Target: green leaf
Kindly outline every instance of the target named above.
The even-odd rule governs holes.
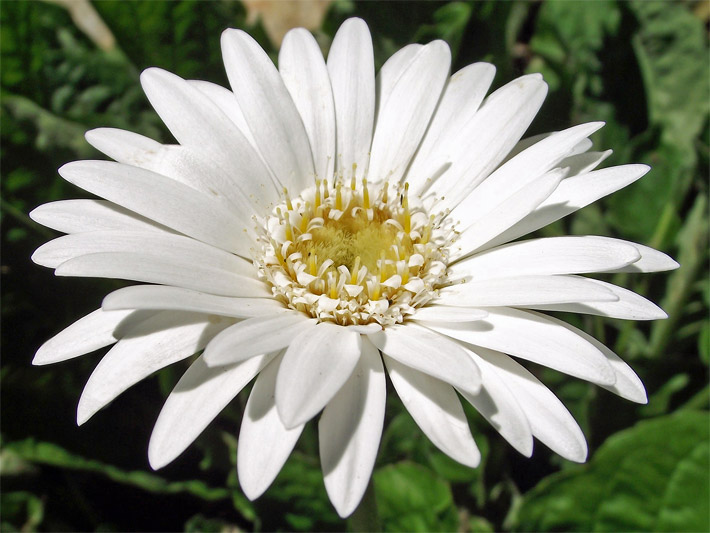
[[[3,492],[0,496],[0,503],[3,513],[2,522],[0,525],[0,530],[5,531],[13,531],[20,530],[24,532],[37,531],[37,527],[41,524],[44,518],[44,502],[37,496],[31,493],[24,491],[19,491],[15,492]]]
[[[227,489],[209,487],[201,481],[193,480],[181,482],[169,482],[162,478],[151,473],[140,471],[124,471],[116,467],[76,455],[54,444],[46,442],[38,442],[31,438],[25,440],[8,443],[4,445],[4,453],[17,456],[21,460],[32,463],[76,470],[93,472],[103,475],[116,482],[134,486],[150,492],[167,494],[186,493],[207,501],[223,500],[229,498],[229,493]]]
[[[704,531],[710,530],[709,450],[709,416],[707,411],[688,411],[643,422],[634,427],[612,436],[603,444],[588,464],[550,476],[525,495],[514,521],[516,530],[552,531]]]
[[[437,531],[455,530],[458,526],[457,514],[449,484],[424,467],[408,462],[401,462],[378,469],[373,476],[379,514],[385,531]]]
[[[698,340],[700,357],[703,362],[706,366],[710,366],[710,323],[705,322],[703,326],[700,334]]]

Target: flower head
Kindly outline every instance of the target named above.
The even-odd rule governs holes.
[[[78,404],[78,423],[83,423],[129,387],[159,369],[202,351],[170,394],[155,425],[148,450],[151,466],[159,469],[179,456],[214,418],[255,377],[239,433],[238,474],[245,494],[254,499],[267,489],[290,454],[304,426],[319,413],[320,453],[326,488],[339,515],[348,516],[361,500],[374,464],[383,425],[387,374],[406,409],[434,444],[458,462],[475,467],[481,459],[459,400],[470,402],[522,455],[532,455],[533,436],[567,459],[582,462],[588,454],[584,436],[569,412],[517,359],[532,361],[589,381],[638,403],[647,399],[639,378],[617,355],[585,333],[540,311],[567,311],[638,320],[664,318],[663,310],[631,291],[578,274],[661,271],[677,267],[672,258],[642,245],[599,236],[517,239],[639,179],[649,168],[635,164],[594,171],[610,152],[591,152],[589,137],[602,123],[584,124],[547,135],[520,140],[543,102],[547,88],[539,74],[520,77],[486,96],[495,73],[491,64],[475,63],[449,76],[450,51],[443,41],[407,46],[391,57],[375,77],[371,38],[363,20],[350,19],[340,27],[325,62],[313,37],[303,29],[292,30],[284,40],[277,69],[253,39],[240,30],[226,30],[222,37],[223,56],[232,91],[204,81],[187,81],[160,69],[147,69],[140,78],[148,98],[179,144],[166,145],[127,131],[100,128],[87,133],[88,142],[116,161],[78,161],[61,167],[61,176],[104,200],[70,200],[43,205],[31,213],[35,221],[68,234],[39,247],[32,259],[61,275],[117,278],[143,282],[108,294],[100,307],[41,346],[34,364],[56,363],[113,344],[90,378]]]

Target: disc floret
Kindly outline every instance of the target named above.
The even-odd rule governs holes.
[[[273,295],[290,308],[300,311],[320,320],[345,325],[362,325],[376,323],[384,326],[403,322],[414,310],[431,300],[445,280],[448,249],[454,235],[446,213],[429,214],[420,199],[410,196],[407,184],[395,184],[385,181],[372,186],[366,179],[356,180],[354,167],[349,183],[337,178],[331,185],[325,180],[315,179],[315,185],[294,198],[284,189],[283,200],[257,227],[260,248],[254,256],[261,277],[272,286]]]

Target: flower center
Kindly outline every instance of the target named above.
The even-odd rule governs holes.
[[[337,177],[333,185],[322,179],[292,200],[284,189],[283,201],[262,221],[257,224],[260,246],[254,257],[261,277],[272,286],[273,295],[289,307],[306,313],[315,318],[344,325],[361,325],[375,323],[386,325],[403,322],[407,316],[436,296],[436,290],[444,282],[449,246],[453,238],[453,231],[445,213],[430,216],[418,198],[409,198],[408,186],[383,182],[373,187],[364,179],[358,184],[353,177],[347,186]]]

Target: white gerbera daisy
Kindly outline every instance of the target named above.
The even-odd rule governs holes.
[[[659,307],[628,290],[578,274],[605,272],[649,272],[676,268],[672,258],[642,245],[596,236],[543,238],[508,243],[631,183],[649,170],[642,164],[594,170],[611,152],[590,152],[589,136],[603,125],[593,122],[520,142],[548,91],[540,74],[522,76],[485,97],[494,76],[494,66],[477,62],[449,76],[450,50],[443,41],[407,46],[390,58],[375,78],[371,37],[363,20],[351,18],[338,29],[326,63],[311,33],[297,28],[285,37],[277,68],[250,35],[229,29],[222,36],[223,55],[232,91],[204,81],[188,81],[153,67],[140,76],[147,97],[180,144],[164,145],[130,132],[103,128],[87,132],[88,142],[115,160],[70,162],[58,171],[66,180],[106,200],[69,200],[43,205],[32,212],[33,220],[67,234],[38,248],[32,259],[61,275],[117,278],[145,282],[110,293],[100,308],[64,330],[38,349],[35,365],[63,361],[115,343],[89,379],[77,408],[80,425],[135,383],[159,369],[203,350],[170,394],[155,425],[147,454],[154,469],[173,461],[255,376],[243,418],[238,445],[238,475],[245,494],[253,500],[267,489],[290,454],[306,422],[319,414],[320,453],[327,493],[343,518],[355,510],[368,484],[382,433],[386,392],[385,367],[401,401],[430,440],[452,458],[473,468],[480,458],[458,396],[471,403],[522,455],[532,455],[533,436],[570,461],[584,461],[588,452],[583,433],[559,400],[512,357],[535,362],[589,381],[638,403],[647,401],[642,382],[620,358],[587,334],[539,311],[569,311],[636,320],[665,318]]]

